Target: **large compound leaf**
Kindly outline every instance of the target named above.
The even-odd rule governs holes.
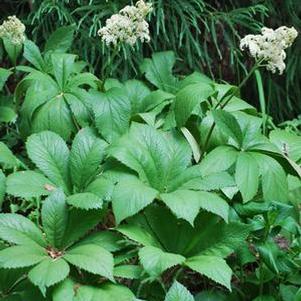
[[[20,197],[26,199],[34,197],[38,197],[48,195],[52,189],[55,189],[54,185],[45,176],[40,173],[33,171],[28,170],[24,171],[17,172],[10,174],[7,178],[7,193],[16,197]]]
[[[58,259],[52,259],[48,257],[42,261],[29,272],[28,277],[30,281],[40,288],[41,292],[45,296],[46,292],[46,288],[47,288],[65,279],[68,275],[70,270],[69,266],[66,261],[60,258]]]
[[[45,232],[47,241],[49,242],[51,246],[59,248],[61,247],[64,236],[66,230],[68,219],[68,209],[65,201],[65,197],[64,193],[60,190],[56,190],[45,200],[42,209],[42,218],[43,228]]]
[[[159,131],[148,125],[133,124],[129,133],[121,138],[109,148],[108,153],[112,156],[138,173],[140,180],[148,184],[159,191],[168,191],[173,179],[184,171],[190,163],[191,157],[191,150],[184,138],[172,133],[166,133]]]
[[[104,156],[104,151],[107,145],[105,141],[99,139],[91,128],[86,128],[79,131],[75,137],[73,141],[72,148],[70,154],[70,170],[71,176],[73,183],[80,191],[86,187],[94,178],[98,173],[100,164]]]
[[[187,289],[186,287],[185,287],[181,284],[179,282],[175,281],[169,290],[166,296],[164,301],[194,301],[194,299],[192,295]]]
[[[77,208],[85,210],[98,209],[102,208],[103,203],[102,199],[97,196],[96,194],[88,192],[84,192],[82,193],[74,194],[68,197],[67,199],[67,203]]]
[[[113,88],[108,91],[104,93],[94,92],[95,101],[93,108],[95,116],[95,120],[96,126],[99,132],[108,142],[112,142],[123,134],[128,130],[131,116],[131,103],[129,97],[125,94],[123,90],[119,88]]]
[[[39,70],[41,70],[45,69],[45,63],[42,57],[39,49],[32,41],[28,40],[26,40],[24,44],[24,56],[26,60],[27,60]]]
[[[25,245],[34,244],[38,244],[42,246],[46,246],[46,242],[42,233],[39,229],[33,222],[21,215],[9,213],[7,214],[0,214],[0,238],[5,241],[16,244],[22,244],[20,245],[27,244]]]
[[[160,194],[163,201],[172,211],[178,218],[182,218],[186,220],[193,225],[195,219],[198,214],[200,209],[203,209],[209,212],[211,212],[220,216],[227,222],[228,220],[229,206],[226,201],[217,195],[213,193],[202,191],[181,190],[177,190],[170,193],[164,194]]]
[[[96,245],[89,244],[77,246],[67,251],[64,257],[67,261],[76,266],[93,274],[100,275],[114,281],[113,276],[113,257],[111,253],[101,247]]]
[[[198,256],[190,258],[186,261],[186,265],[190,268],[216,282],[226,287],[231,291],[231,283],[232,271],[225,261],[222,258],[214,256]]]
[[[139,254],[140,261],[144,269],[149,275],[153,277],[157,277],[161,275],[164,271],[170,268],[183,263],[185,261],[185,257],[181,256],[181,255],[165,252],[158,248],[150,246],[143,247],[145,248],[140,249]]]
[[[175,54],[169,50],[165,52],[158,52],[153,54],[151,59],[148,58],[144,60],[140,68],[143,73],[145,73],[145,77],[154,85],[158,88],[164,91],[172,93],[176,91],[177,87],[177,79],[173,76],[172,71],[173,67],[175,63]]]
[[[148,205],[153,202],[153,201],[158,194],[158,191],[148,186],[135,177],[128,177],[119,182],[116,186],[114,190],[112,198],[113,202],[113,209],[116,219],[117,223],[119,223],[126,218],[133,215],[137,213]]]
[[[66,144],[62,138],[58,135],[52,132],[47,131],[31,135],[28,139],[26,144],[29,157],[44,174],[56,185],[63,188],[67,194],[70,190],[70,181],[68,165],[69,155],[69,151]]]

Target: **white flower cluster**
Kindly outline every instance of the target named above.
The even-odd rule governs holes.
[[[274,73],[279,69],[279,74],[282,74],[286,67],[284,61],[286,57],[285,49],[291,46],[298,35],[298,33],[294,27],[290,28],[283,26],[275,30],[266,27],[262,28],[260,35],[248,35],[241,40],[240,45],[241,50],[249,49],[250,55],[258,60],[262,60],[267,63],[266,69]]]
[[[149,42],[150,38],[149,30],[149,26],[145,19],[147,15],[151,12],[153,8],[151,3],[146,3],[142,0],[139,0],[135,6],[127,6],[120,10],[118,14],[115,14],[110,18],[106,20],[106,26],[102,28],[98,31],[98,35],[102,37],[102,39],[108,46],[112,43],[115,47],[119,43],[124,43],[128,44],[132,46],[139,40],[142,42]]]
[[[9,16],[7,21],[4,21],[2,25],[0,27],[0,37],[3,38],[7,38],[12,44],[19,45],[23,44],[25,40],[25,25],[15,16]]]

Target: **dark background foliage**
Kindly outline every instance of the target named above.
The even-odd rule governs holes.
[[[301,33],[301,0],[295,0],[229,0],[225,1],[185,0],[153,0],[154,11],[150,18],[151,33],[152,39],[150,43],[134,49],[124,47],[112,70],[112,75],[124,79],[139,75],[137,67],[143,56],[149,56],[152,51],[175,50],[178,60],[177,71],[185,74],[193,70],[200,70],[217,80],[225,80],[232,83],[239,83],[251,62],[239,49],[239,41],[242,36],[249,33],[257,33],[263,25],[274,28],[284,25],[294,27]],[[103,45],[97,35],[97,30],[104,24],[106,19],[130,2],[126,0],[26,0],[2,0],[0,6],[1,18],[14,14],[21,18],[27,27],[27,35],[37,43],[43,44],[50,34],[59,26],[75,24],[76,30],[76,38],[72,50],[89,63],[90,68],[101,76],[101,67],[110,54],[108,48]],[[268,113],[272,115],[276,123],[282,122],[288,119],[297,118],[301,111],[301,38],[294,45],[288,52],[286,75],[280,76],[262,72],[265,89],[265,98]],[[251,80],[243,91],[245,98],[258,107],[256,82]]]

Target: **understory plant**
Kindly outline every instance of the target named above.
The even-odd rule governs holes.
[[[198,71],[186,76],[174,73],[175,55],[172,51],[153,53],[151,57],[144,59],[140,66],[142,78],[123,81],[105,76],[101,78],[86,71],[85,64],[67,52],[72,41],[73,27],[62,27],[55,32],[42,51],[32,42],[25,38],[19,46],[23,51],[23,56],[15,59],[20,63],[2,71],[3,95],[7,94],[9,76],[16,78],[12,107],[16,117],[12,120],[4,120],[7,136],[15,135],[15,144],[5,140],[0,143],[0,300],[107,301],[199,301],[203,300],[282,301],[298,301],[301,297],[301,235],[300,220],[301,188],[301,137],[295,134],[274,126],[265,111],[258,113],[255,108],[240,98],[240,88],[261,68],[284,71],[284,50],[292,44],[297,35],[292,27],[274,31],[265,28],[260,36],[247,36],[242,42],[242,48],[247,48],[256,61],[239,86],[216,82]],[[134,8],[130,7],[126,10],[130,17]]]

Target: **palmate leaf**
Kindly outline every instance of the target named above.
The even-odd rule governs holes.
[[[9,213],[5,214],[0,214],[0,238],[5,241],[16,244],[22,244],[30,245],[32,244],[36,245],[37,244],[45,247],[46,243],[44,237],[42,233],[36,225],[28,219],[21,215]]]
[[[149,275],[153,277],[157,277],[166,270],[177,265],[183,264],[185,260],[185,257],[181,256],[181,255],[165,252],[158,248],[150,246],[148,246],[141,249],[140,248],[139,254],[139,258],[142,265],[144,269]]]
[[[70,269],[68,264],[65,260],[60,258],[58,259],[52,259],[48,257],[42,261],[29,272],[28,275],[29,280],[34,284],[39,287],[44,297],[46,293],[46,288],[47,288],[63,280],[68,276]]]
[[[31,245],[13,246],[0,251],[0,268],[19,268],[28,267],[36,264],[47,258],[47,254],[44,248],[37,245]]]
[[[43,173],[57,186],[63,188],[67,194],[70,190],[70,178],[68,166],[69,154],[69,150],[66,144],[62,138],[58,135],[52,132],[46,131],[40,133],[31,135],[28,139],[26,145],[28,154],[30,158]]]
[[[26,199],[34,197],[38,197],[48,195],[52,189],[55,189],[55,185],[48,179],[40,173],[33,171],[28,170],[24,171],[17,172],[10,174],[7,178],[7,193],[16,197],[21,197]]]
[[[133,215],[137,213],[151,203],[155,199],[158,194],[158,191],[146,185],[137,178],[133,176],[124,179],[117,184],[114,190],[112,198],[113,200],[113,209],[117,223],[119,223],[126,218]]]
[[[111,143],[117,138],[124,134],[128,130],[130,122],[131,114],[131,103],[129,97],[125,94],[123,90],[119,88],[113,88],[108,91],[104,93],[94,91],[93,96],[95,99],[93,109],[95,116],[95,120],[96,126],[99,132],[105,139],[107,141]]]
[[[166,296],[164,301],[194,301],[194,299],[192,295],[187,289],[186,287],[185,287],[181,284],[179,282],[175,281],[169,290]]]
[[[76,266],[93,274],[100,275],[109,279],[114,282],[113,273],[113,257],[111,253],[101,247],[96,245],[88,244],[86,245],[76,246],[66,251],[64,258],[70,263]]]
[[[24,55],[25,59],[31,63],[33,65],[39,70],[44,70],[46,65],[43,58],[42,59],[41,53],[39,49],[32,41],[28,40],[26,40],[24,44]]]
[[[60,190],[56,190],[45,200],[43,205],[41,214],[42,216],[42,220],[43,228],[45,232],[47,241],[49,242],[51,246],[55,247],[60,248],[62,244],[67,225],[68,217],[68,209],[65,201],[65,197],[64,193]]]
[[[160,195],[163,201],[172,211],[178,218],[182,218],[188,221],[192,226],[195,219],[201,209],[211,212],[220,216],[227,222],[228,220],[229,206],[226,201],[221,198],[217,195],[213,193],[202,191],[181,190],[177,190],[170,193]]]
[[[80,130],[73,140],[72,147],[70,154],[70,171],[73,184],[77,187],[80,191],[86,187],[96,175],[99,170],[100,164],[104,156],[104,151],[107,145],[106,142],[98,138],[95,133],[91,128],[87,128]]]
[[[226,287],[231,291],[231,283],[232,271],[225,261],[221,258],[216,256],[211,256],[201,255],[203,256],[198,256],[188,259],[185,264],[190,268],[205,276],[214,281]]]

